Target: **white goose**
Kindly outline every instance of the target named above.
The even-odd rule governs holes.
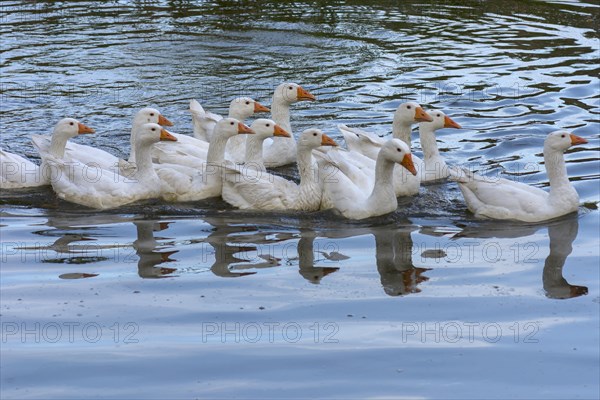
[[[292,210],[315,211],[319,209],[321,200],[322,189],[315,163],[313,162],[312,151],[321,146],[337,146],[336,142],[318,129],[307,129],[300,135],[297,147],[297,160],[300,179],[300,185],[281,177],[266,173],[259,174],[250,178],[236,169],[226,167],[224,170],[222,195],[224,200],[233,206],[242,209],[271,210]]]
[[[97,168],[91,168],[83,163],[76,163],[55,157],[51,154],[45,155],[45,161],[56,171],[53,171],[52,187],[59,197],[65,200],[93,208],[104,209],[113,208],[139,200],[159,197],[161,193],[161,182],[154,170],[151,159],[151,146],[160,140],[177,140],[158,124],[150,123],[140,127],[135,142],[136,157],[137,167],[133,175],[127,176],[120,175],[116,172]]]
[[[82,163],[94,168],[98,168],[116,171],[118,167],[125,168],[131,167],[123,160],[101,149],[90,146],[69,142],[60,137],[55,143],[54,134],[50,137],[49,135],[32,135],[32,141],[42,158],[51,153],[55,156]],[[135,132],[143,125],[147,123],[157,123],[161,125],[170,126],[173,124],[167,119],[161,115],[159,111],[153,108],[145,108],[136,113],[132,124],[130,141],[132,145],[130,155],[130,162],[135,161]]]
[[[365,189],[371,187],[374,177],[375,161],[382,146],[386,140],[372,133],[355,128],[350,128],[345,125],[338,126],[343,135],[349,150],[349,154],[331,155],[339,166],[342,173],[347,173],[349,166],[344,164],[352,164],[359,169],[354,174],[348,175],[355,183],[366,182]],[[392,128],[392,134],[394,138],[402,140],[410,147],[410,137],[413,123],[432,121],[431,116],[424,111],[420,105],[414,102],[407,102],[399,105],[394,113]],[[394,171],[394,184],[396,196],[408,196],[418,194],[421,181],[419,177],[411,174],[404,168],[396,167]],[[421,160],[413,156],[414,164],[420,164]],[[342,156],[346,161],[339,160]],[[362,172],[361,176],[356,175]]]
[[[194,138],[207,142],[211,140],[216,123],[223,118],[220,115],[205,111],[198,101],[192,99],[190,102],[190,111],[192,115],[193,131]],[[269,109],[251,98],[247,97],[239,97],[232,100],[230,104],[228,117],[236,119],[243,123],[248,118],[256,113],[265,112],[269,112]],[[244,162],[245,146],[246,137],[242,135],[233,137],[227,142],[226,151],[226,158],[238,163]]]
[[[436,139],[435,132],[440,129],[445,128],[451,128],[460,129],[461,126],[441,111],[437,110],[428,110],[427,113],[434,119],[430,122],[421,122],[419,125],[419,132],[420,142],[423,153],[423,161],[413,156],[416,168],[419,174],[421,183],[438,181],[458,172],[455,168],[448,167],[443,157],[440,155]]]
[[[505,179],[490,179],[466,171],[464,176],[451,178],[457,181],[469,209],[477,217],[500,219],[518,220],[528,222],[537,222],[555,218],[578,210],[579,202],[579,197],[576,191],[568,179],[563,152],[573,145],[586,144],[587,140],[564,131],[556,131],[549,134],[544,142],[544,161],[550,185],[550,192],[526,184]]]
[[[376,164],[375,179],[372,185],[370,193],[358,186],[344,174],[335,174],[324,187],[322,209],[333,208],[349,219],[362,219],[385,214],[395,211],[398,205],[394,187],[393,173],[396,162],[413,174],[417,174],[412,161],[410,150],[406,144],[398,139],[390,139],[382,145],[377,158]],[[316,152],[316,156],[335,167],[336,163],[329,158],[327,154]]]
[[[315,97],[309,92],[296,83],[282,83],[274,91],[271,107],[271,114],[274,121],[285,130],[291,134],[293,134],[290,121],[290,105],[302,101],[316,101]],[[293,163],[296,159],[297,152],[295,139],[292,135],[290,138],[285,138],[274,140],[270,143],[265,143],[264,156],[264,163],[269,167],[277,167]]]
[[[197,159],[196,164],[189,166],[178,164],[155,164],[156,171],[165,184],[170,187],[169,193],[164,195],[165,199],[171,201],[191,201],[200,200],[221,195],[222,182],[221,177],[221,169],[225,162],[225,149],[228,140],[238,134],[250,134],[254,132],[247,126],[233,118],[225,118],[217,122],[209,147],[206,160]]]
[[[42,174],[40,167],[29,160],[16,154],[5,151],[0,148],[0,189],[13,189],[42,186],[49,184],[48,176]]]
[[[250,127],[255,133],[255,134],[248,137],[246,142],[245,159],[243,168],[247,169],[249,168],[253,169],[255,173],[258,171],[266,171],[263,158],[263,147],[264,141],[268,138],[277,137],[288,138],[292,136],[272,120],[268,119],[256,119]]]
[[[50,184],[51,172],[42,162],[42,166],[38,166],[32,162],[18,155],[0,149],[0,188],[5,189],[21,188],[42,186]],[[52,152],[56,157],[61,158],[64,156],[65,150],[68,140],[81,134],[94,133],[93,129],[71,118],[63,118],[55,126],[51,136],[45,135],[33,135],[33,137],[42,137],[47,138],[47,150]],[[34,140],[34,146],[40,151]]]

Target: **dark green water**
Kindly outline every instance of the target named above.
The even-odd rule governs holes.
[[[414,100],[452,116],[464,129],[439,131],[438,143],[449,164],[470,166],[487,174],[508,177],[540,186],[548,185],[540,151],[546,133],[565,128],[590,142],[566,153],[568,172],[583,202],[578,214],[538,225],[477,221],[468,213],[456,185],[448,183],[424,186],[417,197],[402,200],[395,214],[360,222],[349,222],[327,212],[266,214],[237,212],[218,200],[185,205],[150,202],[107,212],[96,212],[59,201],[49,189],[1,192],[0,343],[0,397],[8,398],[599,398],[600,348],[599,197],[600,79],[599,7],[591,3],[571,2],[360,2],[275,3],[166,1],[96,2],[0,2],[0,136],[2,148],[37,159],[29,135],[49,132],[58,119],[70,115],[95,128],[98,133],[76,140],[127,155],[131,116],[141,107],[153,105],[175,123],[174,132],[191,132],[188,102],[192,97],[221,115],[232,96],[250,95],[268,106],[273,88],[286,79],[301,84],[317,96],[317,102],[292,107],[294,133],[315,125],[338,139],[337,123],[357,125],[388,135],[393,111],[401,101]]]

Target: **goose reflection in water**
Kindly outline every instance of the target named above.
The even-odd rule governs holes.
[[[548,226],[548,234],[550,241],[550,252],[545,261],[542,278],[543,287],[547,297],[555,299],[566,299],[588,294],[588,288],[584,286],[571,285],[563,276],[563,270],[567,257],[572,253],[572,245],[578,234],[578,217],[574,214],[553,223]]]
[[[578,234],[578,214],[570,214],[559,219],[547,223],[549,242],[549,254],[545,259],[542,277],[543,288],[546,296],[553,299],[567,299],[588,294],[588,288],[584,286],[572,285],[563,277],[563,270],[567,257],[572,253],[572,245]],[[462,231],[454,235],[452,239],[465,238],[511,238],[528,237],[534,234],[544,226],[537,224],[530,225],[526,224],[515,224],[508,222],[490,222],[480,221],[474,226],[461,224]]]
[[[133,243],[133,247],[136,251],[139,258],[138,263],[138,275],[142,278],[156,279],[161,278],[172,277],[176,269],[165,267],[156,267],[160,264],[175,261],[169,257],[178,252],[178,250],[162,252],[156,251],[160,248],[159,243],[154,236],[154,232],[162,231],[168,228],[169,223],[147,220],[142,221],[134,221],[134,225],[136,226],[137,238]]]

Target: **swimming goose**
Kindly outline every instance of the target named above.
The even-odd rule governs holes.
[[[53,151],[55,156],[60,152],[64,153],[58,157],[86,164],[91,168],[98,168],[115,171],[127,169],[131,168],[128,162],[119,158],[104,150],[95,147],[64,141],[61,139],[53,144],[54,136],[44,135],[32,135],[32,141],[43,159],[45,155]],[[132,125],[130,138],[131,148],[129,160],[132,164],[135,159],[135,133],[144,123],[156,123],[166,126],[172,126],[172,124],[168,119],[161,115],[159,111],[153,108],[144,108],[136,113]],[[50,149],[54,146],[54,150]]]
[[[335,174],[323,188],[323,199],[327,199],[323,203],[322,209],[333,208],[347,218],[352,219],[362,219],[385,214],[395,211],[398,205],[394,187],[393,172],[396,163],[407,169],[414,177],[417,173],[413,164],[409,147],[399,139],[390,139],[381,146],[376,162],[375,178],[370,193],[358,186],[343,173]],[[328,157],[328,153],[315,152],[315,156],[335,167],[336,163]]]
[[[136,160],[136,170],[132,175],[124,176],[115,171],[111,171],[89,166],[83,163],[64,160],[56,157],[51,153],[46,154],[44,161],[53,169],[52,187],[59,197],[65,200],[93,208],[104,209],[113,208],[139,200],[159,197],[161,193],[161,183],[152,165],[151,156],[151,148],[153,144],[161,140],[169,140],[173,141],[177,140],[158,124],[151,123],[142,125],[137,133],[135,142]]]
[[[49,185],[52,178],[52,172],[44,162],[44,154],[49,153],[58,158],[64,158],[66,147],[81,146],[74,143],[70,143],[68,140],[81,134],[94,133],[93,129],[72,118],[63,118],[55,125],[51,135],[32,135],[31,139],[35,147],[42,158],[42,162],[40,167],[18,155],[2,151],[0,155],[0,159],[2,172],[2,178],[0,182],[1,188],[19,188]]]
[[[271,107],[271,114],[274,121],[285,130],[291,134],[293,134],[292,128],[290,122],[290,105],[302,101],[316,101],[315,97],[308,91],[296,83],[282,83],[274,91]],[[264,155],[264,163],[269,167],[277,167],[293,163],[296,159],[297,152],[296,145],[296,141],[292,135],[290,138],[281,138],[265,144]]]
[[[483,218],[517,220],[528,222],[537,222],[555,218],[578,210],[579,202],[579,196],[568,178],[564,158],[564,153],[570,146],[588,143],[585,139],[563,131],[556,131],[549,134],[545,140],[543,152],[545,165],[550,185],[550,192],[522,183],[508,180],[503,178],[497,179],[483,177],[464,170],[464,175],[450,178],[457,181],[468,208],[477,217]]]
[[[360,178],[349,176],[356,182],[364,181],[368,182],[367,187],[371,187],[374,177],[375,161],[383,144],[386,140],[372,133],[356,128],[351,128],[344,125],[337,125],[343,135],[349,151],[347,154],[332,155],[340,166],[340,170],[345,174],[346,171],[340,163],[340,157],[346,158],[345,162],[353,164],[368,176]],[[414,102],[407,102],[399,105],[394,113],[392,128],[393,137],[401,140],[410,147],[411,126],[415,123],[432,121],[432,117],[424,111],[420,105]],[[420,178],[411,174],[404,168],[396,167],[394,171],[394,184],[396,196],[408,196],[418,194],[420,185]],[[412,155],[414,163],[418,164],[420,160]],[[372,159],[371,163],[366,159]]]
[[[198,101],[192,99],[190,102],[190,111],[192,115],[193,129],[194,138],[207,142],[211,140],[216,123],[223,118],[220,115],[205,111]],[[256,113],[265,112],[269,112],[269,109],[253,99],[248,97],[239,97],[232,100],[230,104],[228,117],[236,119],[243,123],[248,118]],[[244,161],[246,135],[239,135],[229,139],[226,148],[226,158],[238,163],[240,163]]]
[[[179,164],[154,164],[159,177],[170,187],[169,193],[163,196],[168,201],[191,201],[200,200],[221,195],[221,169],[225,162],[225,150],[227,141],[238,134],[250,134],[254,133],[250,128],[234,118],[225,118],[217,122],[209,147],[206,160],[198,159],[196,164],[192,166],[186,166]]]
[[[440,155],[436,140],[435,132],[440,129],[445,128],[451,128],[460,129],[461,126],[441,111],[437,110],[428,110],[427,112],[434,120],[430,122],[419,122],[419,132],[420,142],[423,153],[423,160],[413,157],[416,168],[419,174],[421,183],[426,182],[432,182],[446,178],[452,174],[458,173],[454,168],[448,167],[443,157]]]
[[[292,210],[315,211],[320,207],[322,189],[315,163],[313,161],[312,150],[322,146],[337,146],[336,142],[318,129],[307,129],[300,135],[297,147],[297,160],[300,179],[299,184],[268,173],[263,173],[248,177],[235,168],[224,167],[222,196],[224,200],[233,206],[242,209],[273,210]]]

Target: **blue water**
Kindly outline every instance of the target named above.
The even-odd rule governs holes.
[[[548,186],[540,149],[547,132],[566,128],[590,142],[566,153],[568,173],[582,200],[578,214],[539,224],[479,221],[467,212],[458,188],[452,182],[425,186],[415,198],[401,199],[396,213],[360,222],[347,221],[331,213],[252,213],[233,210],[220,200],[180,204],[151,201],[101,213],[61,201],[47,188],[0,193],[0,397],[15,398],[600,398],[600,387],[599,152],[600,104],[598,6],[580,2],[458,2],[446,3],[386,2],[376,6],[358,2],[272,4],[145,1],[100,3],[84,2],[3,2],[0,8],[0,146],[38,160],[28,136],[48,132],[58,119],[70,115],[95,128],[98,133],[75,140],[124,156],[128,153],[130,118],[141,106],[152,105],[175,123],[174,132],[190,133],[189,98],[196,98],[211,111],[224,114],[231,96],[250,95],[268,106],[273,87],[285,80],[297,81],[317,96],[317,103],[294,105],[291,116],[294,133],[315,125],[341,141],[335,125],[344,123],[367,128],[382,136],[389,134],[393,109],[406,99],[443,110],[465,128],[439,131],[438,144],[449,164],[468,166],[486,175],[507,177],[543,187]]]

